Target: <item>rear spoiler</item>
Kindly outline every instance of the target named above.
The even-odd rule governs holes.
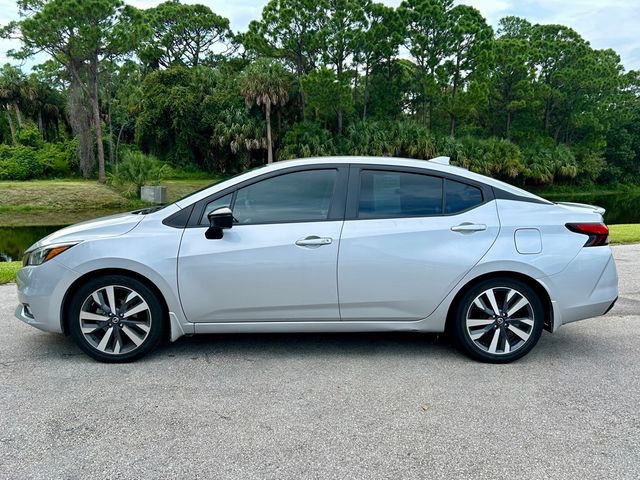
[[[564,206],[577,209],[582,209],[597,213],[604,216],[606,209],[602,207],[587,204],[570,202],[554,202],[558,205]]]

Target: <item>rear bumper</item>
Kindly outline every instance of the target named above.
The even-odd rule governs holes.
[[[560,273],[538,279],[549,292],[552,302],[554,318],[552,328],[553,332],[561,326],[575,321],[603,315],[611,309],[618,296],[618,280],[617,271],[611,250],[608,246],[583,248],[570,264]]]

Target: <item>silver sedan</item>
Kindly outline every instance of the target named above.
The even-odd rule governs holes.
[[[590,205],[553,203],[507,184],[450,165],[443,156],[430,161],[358,157],[330,157],[282,162],[253,170],[193,194],[173,204],[95,220],[59,230],[29,247],[17,279],[19,302],[16,317],[42,330],[67,334],[90,356],[104,362],[132,361],[147,353],[162,340],[202,333],[279,332],[450,331],[464,352],[481,361],[501,363],[521,358],[536,345],[543,329],[553,332],[566,323],[603,314],[612,307],[618,295],[616,267],[608,244],[608,229],[602,219],[603,210]]]

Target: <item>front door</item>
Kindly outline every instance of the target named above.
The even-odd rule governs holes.
[[[200,219],[201,227],[185,229],[180,249],[178,263],[178,281],[181,300],[187,319],[192,322],[303,321],[339,320],[336,271],[340,233],[343,221],[345,188],[338,188],[346,182],[347,167],[295,170],[256,180],[209,202]],[[205,237],[207,225],[206,213],[227,205],[232,209],[235,220],[233,227],[224,231],[223,238],[210,240]]]

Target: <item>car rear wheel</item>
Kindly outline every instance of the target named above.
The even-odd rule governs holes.
[[[69,328],[71,335],[80,348],[97,361],[112,363],[133,361],[143,356],[156,346],[162,336],[164,328],[164,312],[158,297],[147,285],[133,278],[119,275],[108,275],[91,280],[76,291],[71,301],[69,312]]]
[[[544,321],[544,310],[540,299],[534,290],[525,283],[511,278],[497,278],[486,280],[474,286],[465,293],[457,307],[454,319],[454,330],[457,341],[470,356],[479,360],[492,363],[507,363],[523,357],[536,345],[542,333]]]

